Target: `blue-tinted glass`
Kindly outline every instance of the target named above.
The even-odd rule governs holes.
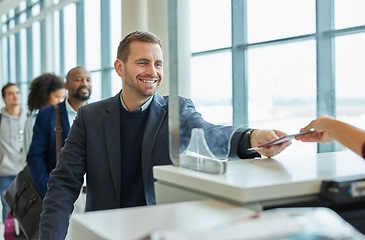
[[[31,12],[32,12],[32,16],[35,16],[39,14],[40,12],[40,4],[37,4],[33,6]]]
[[[15,75],[15,70],[16,72],[15,65],[16,67],[15,56],[15,38],[13,34],[12,33],[9,37],[8,42],[9,40],[9,52],[13,54],[9,54],[9,59],[8,64],[9,70],[8,75],[9,73],[7,81],[12,82],[16,82]]]
[[[61,55],[60,54],[60,16],[60,12],[59,11],[55,11],[53,15],[54,21],[54,45],[55,63],[55,70],[54,70],[56,74],[60,74],[61,73],[61,69],[60,64],[61,64],[60,59]]]
[[[335,0],[335,28],[338,29],[358,26],[361,25],[365,25],[365,1],[361,0]]]
[[[4,33],[7,31],[7,27],[6,24],[3,24],[2,27],[1,32]]]
[[[247,38],[249,43],[283,38],[307,34],[315,33],[315,1],[313,0],[300,1],[286,0],[247,0]]]
[[[14,9],[10,9],[8,13],[8,17],[9,19],[14,17],[15,13]]]
[[[278,129],[290,134],[299,132],[301,128],[307,125],[312,119],[316,117],[316,48],[315,41],[306,41],[294,43],[250,49],[248,52],[248,64],[249,126],[255,128],[263,129],[267,128]],[[316,150],[316,144],[304,143],[293,140],[293,145],[298,148],[288,148],[285,153],[311,152]]]
[[[191,51],[194,52],[202,51],[211,49],[222,48],[231,46],[231,1],[203,0],[196,0],[190,1],[191,9],[190,7],[191,13],[190,23],[191,33]]]
[[[364,66],[365,60],[365,33],[338,37],[335,38],[335,60],[336,68],[335,66],[336,80],[336,117],[342,120],[350,123],[362,129],[365,129],[365,108],[364,110],[365,102],[365,70]]]
[[[203,117],[210,122],[220,124],[232,124],[232,83],[231,60],[231,52],[220,52],[220,53],[205,55],[192,58],[191,63],[191,80],[190,84],[191,88],[191,97],[195,104],[198,111],[202,113]]]
[[[21,1],[19,4],[18,10],[20,11],[24,11],[26,8],[26,1]]]
[[[34,22],[33,25],[33,73],[34,77],[39,76],[41,73],[41,55],[40,30],[40,23],[38,22]]]
[[[8,81],[8,60],[7,56],[8,52],[8,39],[6,38],[3,38],[1,39],[2,43],[1,48],[2,46],[2,48],[0,52],[1,53],[2,67],[2,72],[1,70],[0,76],[4,81]]]
[[[77,62],[76,61],[76,55],[77,51],[76,46],[76,8],[75,4],[68,4],[64,9],[64,20],[65,20],[64,24],[65,30],[65,53],[64,51],[65,59],[65,73],[66,73],[71,69],[75,67],[76,67]]]
[[[101,100],[101,88],[102,85],[101,80],[101,73],[99,72],[93,72],[92,74],[91,72],[92,82],[92,93],[89,101],[90,103],[93,102]]]
[[[85,30],[86,38],[85,42],[86,46],[86,68],[89,70],[101,69],[101,45],[100,22],[100,0],[88,0],[85,6]]]
[[[116,95],[122,88],[122,80],[119,75],[118,75],[114,69],[110,70],[112,78],[112,96]]]
[[[11,29],[15,27],[15,21],[13,19],[9,21],[9,29]]]
[[[18,66],[21,71],[20,72],[20,78],[21,76],[20,82],[26,82],[28,81],[27,76],[27,36],[26,31],[24,28],[20,30],[20,48],[19,50],[21,54],[20,62],[21,66]]]
[[[110,2],[111,6],[110,12],[111,14],[111,59],[111,63],[114,63],[117,53],[117,49],[119,44],[122,39],[121,14],[121,1],[112,1]]]
[[[24,23],[27,19],[26,13],[24,12],[20,14],[19,19],[19,23]]]

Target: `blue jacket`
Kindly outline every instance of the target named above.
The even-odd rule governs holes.
[[[55,109],[53,105],[46,106],[39,111],[33,130],[33,135],[32,140],[27,157],[27,163],[37,189],[41,197],[44,197],[47,191],[47,184],[49,180],[49,175],[56,165],[55,134],[54,130],[55,126]],[[65,102],[63,102],[58,104],[60,109],[61,124],[63,129],[62,138],[63,145],[68,134],[70,126],[66,109]]]

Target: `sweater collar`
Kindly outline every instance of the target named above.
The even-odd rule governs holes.
[[[141,107],[133,109],[132,112],[141,111],[143,111],[147,109],[151,103],[153,99],[153,95],[152,97],[150,97],[146,103],[144,103]],[[122,92],[120,92],[120,100],[122,105],[125,110],[129,111],[126,106],[122,98]]]

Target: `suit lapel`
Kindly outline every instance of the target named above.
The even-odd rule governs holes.
[[[106,145],[111,174],[114,182],[114,187],[117,194],[118,201],[120,202],[121,186],[121,155],[120,148],[121,144],[120,139],[120,109],[121,105],[120,100],[120,94],[117,94],[110,102],[106,109],[106,114],[104,118],[104,122],[105,138]]]
[[[153,101],[151,102],[149,115],[148,118],[142,142],[142,172],[145,191],[147,193],[147,183],[149,168],[151,160],[151,156],[154,143],[158,132],[164,119],[166,112],[162,107],[166,104],[164,100],[159,94],[155,94]]]

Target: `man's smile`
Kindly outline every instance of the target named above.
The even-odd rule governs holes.
[[[154,79],[138,79],[144,83],[153,84],[154,84],[158,82],[158,80]]]

